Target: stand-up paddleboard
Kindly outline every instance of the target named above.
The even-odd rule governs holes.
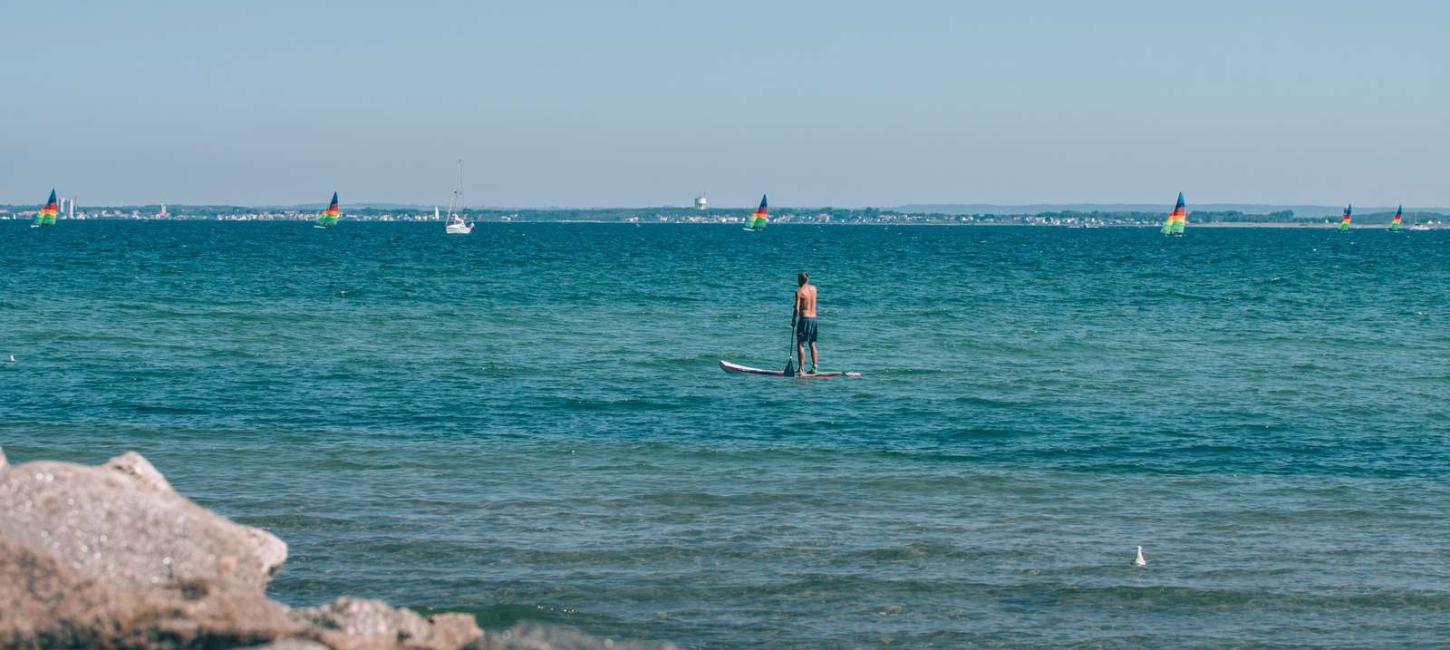
[[[722,359],[719,364],[725,372],[777,377],[788,377],[783,370],[767,370],[740,365]],[[795,374],[794,378],[806,379],[852,377],[861,377],[859,372],[849,371],[851,372],[821,372],[814,374]]]

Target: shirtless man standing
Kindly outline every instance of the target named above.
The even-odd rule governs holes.
[[[812,364],[808,374],[815,374],[818,366],[817,333],[817,288],[809,283],[809,274],[803,271],[798,274],[798,288],[795,294],[794,315],[796,320],[797,356],[803,366],[805,346],[808,342],[811,352]]]

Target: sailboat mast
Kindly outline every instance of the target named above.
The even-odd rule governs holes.
[[[464,199],[463,184],[463,172],[461,158],[457,162],[457,179],[450,205],[450,219],[458,214],[456,210],[462,211]]]
[[[455,213],[456,208],[460,191],[459,187],[456,183],[450,196],[450,201],[447,210],[447,217],[446,221],[451,221]],[[458,174],[461,179],[461,158],[458,162]]]

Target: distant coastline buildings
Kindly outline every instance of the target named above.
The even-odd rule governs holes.
[[[992,226],[1035,226],[1081,228],[1126,227],[1159,227],[1165,213],[1145,210],[1065,210],[1045,212],[951,213],[911,208],[780,208],[770,221],[774,224]],[[525,210],[465,209],[468,218],[483,222],[742,224],[749,216],[750,210],[711,208],[703,192],[688,206],[643,208],[529,209]],[[74,196],[58,200],[62,219],[115,219],[165,221],[315,221],[319,207],[306,205],[270,208],[235,206],[158,204],[77,208]],[[1204,210],[1192,214],[1198,227],[1261,227],[1324,228],[1338,225],[1331,215],[1314,213],[1298,216],[1287,210],[1266,214]],[[348,222],[437,222],[437,211],[419,206],[361,206],[348,209]],[[1405,211],[1404,220],[1407,231],[1450,228],[1450,213],[1427,211]],[[40,205],[0,205],[0,221],[34,219]],[[1393,212],[1364,212],[1355,228],[1388,228]]]

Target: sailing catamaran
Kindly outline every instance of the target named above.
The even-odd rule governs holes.
[[[459,160],[457,182],[450,202],[445,230],[445,234],[470,234],[476,223],[466,221],[456,211],[462,209],[463,199],[463,176],[461,159]]]
[[[1339,225],[1338,230],[1342,232],[1350,230],[1352,218],[1352,205],[1347,205],[1343,213],[1342,219]]]
[[[1393,217],[1389,227],[1391,232],[1395,232],[1400,230],[1402,222],[1402,205],[1399,205]]]
[[[1164,223],[1161,230],[1162,234],[1172,236],[1180,236],[1184,234],[1186,223],[1186,213],[1183,193],[1180,192],[1175,207]]]
[[[31,225],[32,228],[37,228],[43,226],[55,226],[58,212],[57,196],[54,189],[53,189],[46,204],[36,215]]]
[[[765,228],[768,217],[768,212],[767,199],[766,195],[762,195],[761,201],[758,207],[748,220],[744,229],[748,231],[759,231]]]
[[[322,229],[330,229],[338,223],[339,217],[339,209],[338,194],[334,191],[330,204],[327,209],[322,212],[317,221],[315,227]]]

